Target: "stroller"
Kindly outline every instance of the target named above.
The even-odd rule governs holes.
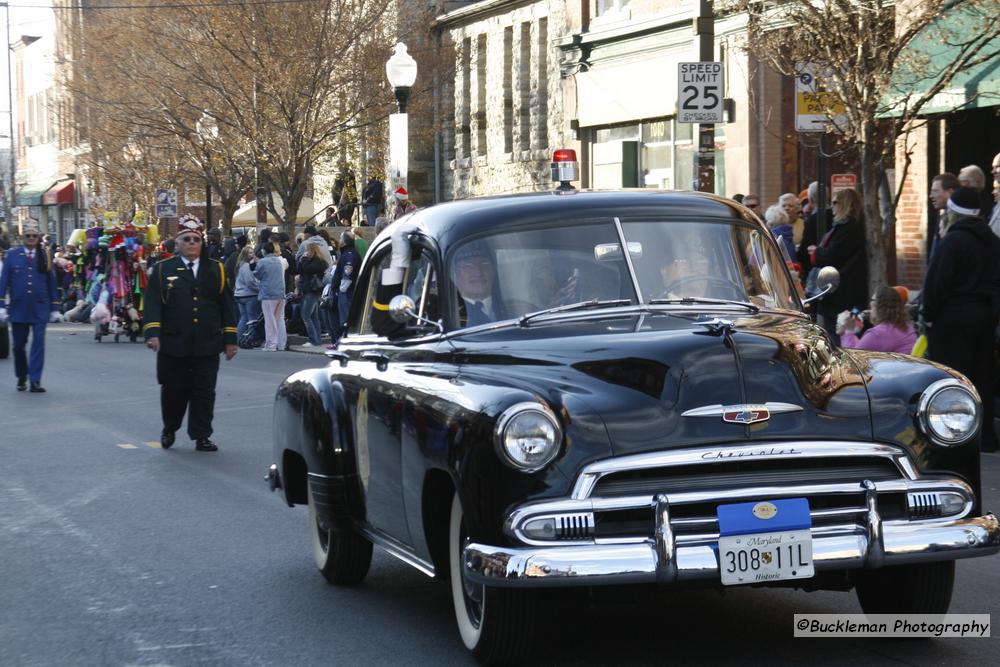
[[[245,326],[243,334],[239,337],[237,343],[240,348],[247,349],[260,348],[265,339],[265,334],[264,317],[261,315],[255,319],[248,321]]]

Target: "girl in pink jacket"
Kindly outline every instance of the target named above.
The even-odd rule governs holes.
[[[907,315],[904,303],[899,293],[895,288],[883,285],[877,289],[871,301],[871,319],[874,325],[859,338],[856,333],[860,323],[846,311],[837,318],[842,347],[910,354],[917,339],[917,334]]]

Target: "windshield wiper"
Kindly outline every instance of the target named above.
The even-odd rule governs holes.
[[[654,299],[647,302],[652,305],[673,304],[690,304],[733,305],[743,307],[748,309],[755,314],[759,312],[760,308],[753,303],[742,301],[701,297],[682,297],[684,298],[664,299]]]
[[[533,318],[540,316],[549,314],[594,308],[627,305],[632,305],[631,299],[603,300],[595,299],[562,305],[546,309],[525,314],[519,319],[518,324],[523,327]]]

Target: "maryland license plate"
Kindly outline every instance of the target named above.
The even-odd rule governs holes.
[[[809,578],[815,574],[812,556],[811,519],[807,499],[784,499],[780,500],[719,506],[717,513],[720,529],[718,550],[721,584],[736,585],[782,580]]]

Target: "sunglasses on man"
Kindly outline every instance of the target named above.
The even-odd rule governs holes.
[[[180,242],[189,243],[198,243],[202,242],[202,238],[200,236],[192,235],[187,235],[178,238],[177,240]]]

